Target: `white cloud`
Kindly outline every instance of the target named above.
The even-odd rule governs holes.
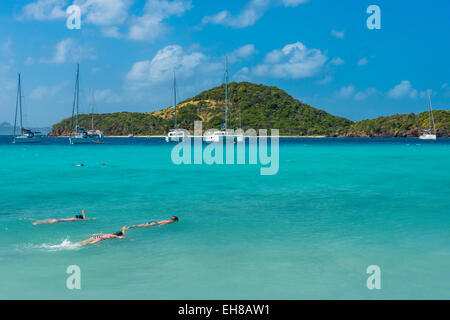
[[[222,25],[234,28],[243,28],[251,26],[255,24],[258,20],[262,18],[265,13],[272,5],[276,5],[280,4],[286,7],[294,7],[307,2],[307,0],[250,0],[239,13],[235,15],[231,14],[228,10],[224,10],[210,16],[205,16],[202,21],[203,24],[215,24]]]
[[[403,80],[400,84],[396,85],[393,89],[389,90],[388,95],[389,98],[394,99],[398,99],[409,98],[414,99],[418,96],[418,91],[412,87],[411,83],[407,80]]]
[[[233,73],[232,80],[235,81],[239,82],[246,81],[250,81],[250,71],[248,67],[244,67],[239,70],[239,71],[234,74]]]
[[[13,68],[15,64],[15,62],[13,58],[8,58],[10,59],[5,60],[4,59],[0,65],[0,73],[6,73],[12,71]]]
[[[76,2],[81,6],[82,12],[86,13],[85,20],[86,22],[91,24],[103,26],[108,25],[115,25],[124,23],[128,16],[128,10],[133,0],[80,0]]]
[[[176,15],[180,16],[181,15],[192,8],[191,1],[174,1],[170,2],[166,0],[148,0],[144,9],[144,14],[141,16],[133,16],[130,21],[130,25],[128,33],[128,38],[139,41],[143,40],[147,40],[151,41],[165,33],[168,27],[162,22],[171,16]]]
[[[368,60],[367,58],[363,58],[361,59],[357,62],[358,67],[359,66],[362,66],[367,65],[369,61]]]
[[[14,55],[11,48],[13,42],[9,39],[0,45],[0,61],[2,61],[0,64],[0,96],[2,97],[2,101],[6,102],[9,101],[15,101],[15,92],[17,84],[16,64],[14,59]],[[6,108],[2,107],[0,110],[0,117],[7,119],[13,119],[13,108]]]
[[[73,38],[68,38],[61,41],[56,44],[55,53],[53,57],[49,59],[41,59],[41,62],[47,63],[51,63],[60,64],[68,62],[78,62],[84,60],[93,60],[97,58],[93,49],[87,46],[79,44]]]
[[[24,6],[20,18],[25,19],[32,19],[42,21],[58,20],[67,18],[66,8],[71,4],[74,4],[80,6],[83,16],[83,21],[96,25],[107,25],[120,24],[124,22],[128,15],[128,10],[133,0],[77,0],[73,1],[63,0],[38,0]]]
[[[255,54],[257,54],[257,50],[256,50],[254,45],[252,44],[247,44],[233,51],[229,56],[229,61],[233,63],[233,62],[237,62],[242,59],[245,58],[249,57]]]
[[[303,43],[298,42],[292,44],[286,45],[283,49],[270,52],[266,57],[263,63],[255,67],[253,71],[257,76],[271,76],[277,78],[285,78],[296,79],[312,77],[318,73],[328,59],[319,49],[308,49]]]
[[[119,28],[120,27],[114,26],[110,26],[108,27],[103,27],[101,30],[102,34],[107,37],[120,39],[118,38],[123,38],[123,35],[120,33]]]
[[[344,60],[339,57],[335,58],[333,58],[330,62],[330,64],[337,65],[341,65],[345,63]]]
[[[63,85],[49,86],[39,86],[35,88],[31,91],[29,95],[30,99],[35,100],[40,100],[44,98],[48,98],[55,97],[64,88],[65,84],[61,84]]]
[[[117,93],[110,89],[104,89],[100,90],[96,90],[94,93],[94,97],[96,102],[103,102],[109,104],[114,104],[119,103],[123,101],[122,97],[117,94]]]
[[[374,88],[368,88],[364,91],[360,91],[357,93],[356,94],[354,98],[355,100],[362,101],[366,99],[368,97],[375,95],[377,92],[378,91]]]
[[[27,57],[25,61],[26,66],[27,65],[31,65],[34,64],[34,59],[31,57]]]
[[[343,98],[347,98],[351,97],[354,93],[355,92],[355,88],[354,85],[348,85],[350,86],[343,87],[339,90],[338,95]]]
[[[0,49],[0,53],[3,55],[7,55],[11,56],[13,55],[12,48],[12,41],[9,37],[2,45],[1,43]]]
[[[308,0],[282,0],[283,5],[287,7],[294,7],[304,3],[308,2]]]
[[[68,5],[68,0],[38,0],[24,6],[20,18],[25,19],[32,19],[40,21],[46,21],[60,19],[67,17],[64,7]]]
[[[333,29],[331,32],[331,35],[336,38],[338,39],[342,39],[345,38],[345,32],[344,30],[340,31],[337,31]]]
[[[101,32],[104,36],[116,38],[127,38],[140,41],[150,41],[162,35],[167,31],[168,27],[164,24],[164,20],[175,15],[179,16],[188,10],[192,8],[191,1],[179,0],[170,1],[166,0],[147,0],[141,15],[129,15],[130,8],[134,1],[132,0],[75,0],[73,3],[80,6],[82,13],[82,22],[101,27]],[[38,0],[23,7],[21,18],[40,20],[50,20],[65,19],[67,15],[64,8],[69,5],[69,0]],[[120,28],[129,29],[121,32]]]
[[[200,52],[186,52],[181,46],[175,45],[170,45],[158,51],[151,61],[148,60],[136,62],[126,76],[129,81],[140,82],[160,83],[172,79],[174,70],[176,70],[179,78],[184,78],[184,79],[213,70],[217,71],[223,64],[213,62],[212,59]]]
[[[238,15],[234,16],[227,10],[222,11],[214,15],[205,17],[203,19],[203,24],[207,24],[210,23],[223,25],[235,28],[244,28],[255,24],[264,14],[268,9],[270,4],[270,0],[251,0]]]
[[[328,84],[329,83],[333,81],[334,80],[333,76],[329,75],[326,76],[326,77],[322,79],[317,81],[317,84],[322,85]]]

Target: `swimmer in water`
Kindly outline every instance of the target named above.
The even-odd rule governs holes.
[[[126,234],[127,227],[123,227],[122,231],[121,232],[117,232],[113,234],[96,234],[92,235],[89,239],[77,243],[77,245],[82,246],[91,244],[95,244],[104,240],[113,239],[126,239],[125,232]]]
[[[141,228],[157,226],[160,226],[174,223],[179,221],[179,218],[175,216],[174,215],[171,219],[158,222],[149,222],[144,224],[132,226],[128,227],[128,229]]]
[[[52,224],[67,222],[86,221],[97,220],[94,218],[88,219],[87,220],[85,216],[86,214],[85,210],[82,210],[82,215],[76,215],[76,216],[72,218],[58,219],[52,219],[40,220],[24,218],[23,220],[33,221],[33,225],[37,225]]]

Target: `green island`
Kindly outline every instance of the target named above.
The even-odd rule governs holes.
[[[425,112],[418,114],[400,114],[355,122],[342,117],[338,117],[303,103],[279,88],[245,82],[237,83],[232,81],[229,85],[229,98],[230,110],[229,121],[231,130],[241,128],[245,130],[251,128],[258,129],[271,128],[280,129],[280,136],[312,136],[335,137],[418,137],[428,126],[429,113]],[[130,134],[137,136],[159,136],[166,135],[169,130],[173,128],[175,111],[173,107],[149,113],[136,113],[124,112],[108,114],[94,114],[96,129],[102,130],[106,136],[126,136]],[[194,97],[179,103],[177,107],[178,127],[186,129],[193,133],[194,121],[199,120],[203,121],[203,130],[215,128],[220,129],[224,122],[225,87],[222,85],[203,92]],[[438,137],[450,137],[450,111],[444,110],[434,110],[434,115]],[[68,136],[71,132],[71,118],[67,118],[53,126],[49,136]],[[80,127],[91,128],[91,115],[84,114],[79,117]]]

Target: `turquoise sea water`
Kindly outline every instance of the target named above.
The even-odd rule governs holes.
[[[240,166],[174,165],[170,159],[171,147],[159,139],[108,139],[103,146],[70,146],[65,139],[51,139],[43,145],[10,145],[10,138],[1,137],[0,145],[0,298],[5,299],[394,299],[450,299],[450,139],[442,139],[437,142],[423,142],[417,139],[282,139],[280,146],[280,170],[276,176],[261,176],[259,167],[252,165]],[[73,243],[87,239],[93,233],[119,231],[122,226],[169,218],[173,213],[180,217],[179,223],[162,227],[132,230],[127,235],[130,240],[109,240],[79,249]],[[86,208],[88,217],[96,217],[97,221],[38,226],[18,219],[23,217],[41,219],[71,217]],[[366,286],[366,268],[371,265],[381,266],[381,290],[369,291]],[[77,264],[81,269],[82,290],[66,289],[66,268]],[[85,167],[74,167],[81,162]]]

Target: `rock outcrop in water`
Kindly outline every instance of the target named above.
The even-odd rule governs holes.
[[[233,82],[229,86],[230,110],[230,125],[233,130],[241,127],[245,130],[249,128],[279,128],[281,135],[290,136],[364,137],[418,137],[428,126],[428,113],[399,115],[355,122],[341,117],[337,117],[303,103],[289,95],[279,88],[245,82],[237,83]],[[174,113],[174,107],[150,113],[120,113],[95,115],[95,127],[104,131],[106,136],[125,136],[129,134],[150,136],[155,135],[165,135],[173,127]],[[193,131],[194,121],[199,120],[203,121],[203,130],[213,128],[220,129],[224,121],[225,90],[223,85],[203,92],[196,96],[180,103],[177,110],[178,126]],[[450,111],[435,111],[436,125],[440,137],[450,137]],[[50,136],[66,136],[70,134],[71,119],[69,118],[53,126]],[[79,119],[80,127],[91,128],[91,115],[81,115]]]

